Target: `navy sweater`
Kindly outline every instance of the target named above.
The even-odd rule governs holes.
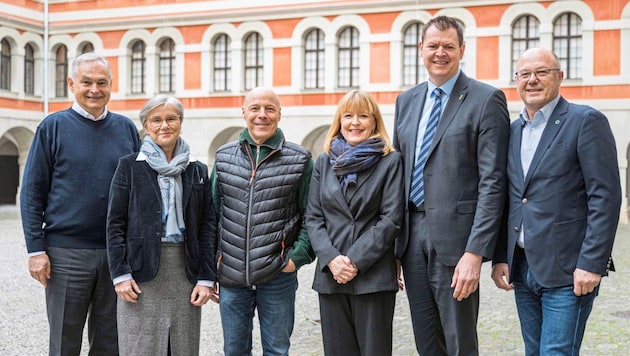
[[[70,108],[50,115],[39,124],[31,145],[23,176],[20,197],[22,222],[28,252],[45,251],[47,246],[67,248],[106,248],[106,216],[110,183],[120,157],[139,151],[140,141],[136,127],[128,118],[110,112],[103,120],[95,121],[83,117]]]

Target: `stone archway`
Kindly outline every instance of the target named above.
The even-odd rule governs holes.
[[[8,204],[15,205],[19,200],[19,188],[24,167],[33,136],[33,132],[26,128],[22,127],[14,127],[3,134],[0,138],[0,204]]]
[[[230,127],[225,129],[216,135],[212,141],[209,148],[208,153],[208,166],[211,171],[214,163],[214,162],[217,149],[223,145],[230,142],[235,141],[239,138],[240,134],[243,131],[243,127]]]
[[[314,160],[323,152],[323,144],[329,129],[329,125],[325,126],[321,126],[315,129],[310,133],[306,136],[301,145],[310,151]]]

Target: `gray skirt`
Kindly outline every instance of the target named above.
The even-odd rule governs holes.
[[[162,243],[158,274],[151,282],[138,283],[141,293],[137,303],[128,303],[118,298],[117,307],[118,333],[120,356],[131,355],[166,356],[170,346],[170,355],[199,355],[201,308],[194,306],[190,303],[190,296],[194,286],[187,279],[185,273],[185,260],[183,244]]]

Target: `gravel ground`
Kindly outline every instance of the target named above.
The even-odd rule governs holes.
[[[28,275],[26,254],[18,209],[12,206],[0,206],[0,356],[47,355],[48,328],[45,314],[44,293],[40,285]],[[620,225],[613,254],[617,272],[604,279],[587,327],[582,349],[582,355],[630,355],[630,298],[627,285],[630,280],[630,226]],[[497,289],[490,278],[490,265],[485,263],[482,271],[480,312],[478,329],[481,355],[523,355],[523,346],[512,293]],[[300,284],[297,298],[295,327],[292,339],[291,355],[323,355],[322,348],[317,295],[311,288],[314,264],[303,267],[300,271]],[[397,305],[394,320],[394,355],[416,355],[406,295],[398,292]],[[201,356],[222,355],[221,324],[217,305],[210,304],[203,307],[201,347]],[[258,326],[254,326],[254,355],[261,355]],[[87,342],[84,337],[83,355],[87,355]]]

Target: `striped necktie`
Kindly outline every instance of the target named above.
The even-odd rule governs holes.
[[[416,206],[420,206],[424,201],[424,184],[423,173],[426,162],[433,138],[435,134],[441,112],[441,97],[443,92],[440,88],[436,88],[433,92],[435,98],[424,135],[420,151],[415,164],[413,172],[410,193],[410,199]]]

